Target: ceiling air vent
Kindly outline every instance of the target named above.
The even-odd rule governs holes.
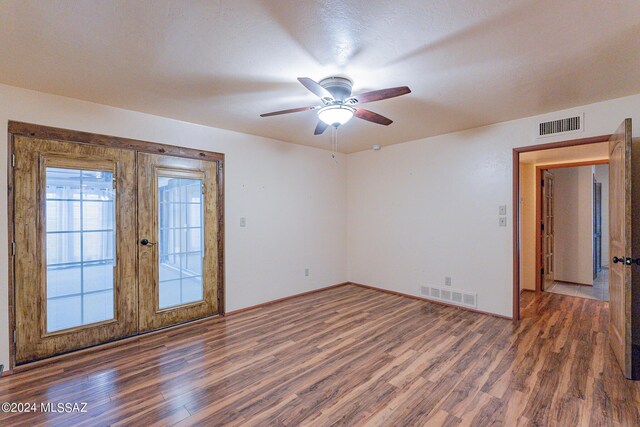
[[[540,122],[537,127],[536,136],[538,138],[553,136],[560,134],[579,132],[583,131],[584,121],[584,114],[550,121]]]

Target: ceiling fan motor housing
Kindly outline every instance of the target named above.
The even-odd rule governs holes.
[[[353,83],[350,79],[342,77],[328,77],[318,82],[321,86],[331,93],[335,99],[341,103],[351,96],[351,94]]]

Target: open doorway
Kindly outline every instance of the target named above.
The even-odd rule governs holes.
[[[631,119],[624,119],[612,135],[523,147],[513,149],[513,233],[514,322],[521,319],[521,301],[524,308],[522,315],[529,318],[538,316],[550,307],[574,307],[584,314],[584,310],[603,313],[608,319],[606,327],[600,328],[611,348],[626,378],[640,379],[640,346],[637,341],[640,336],[640,306],[636,304],[640,287],[640,271],[637,267],[640,263],[640,217],[634,214],[640,204],[640,151],[638,147],[639,140],[633,140]],[[533,250],[533,259],[540,263],[540,221],[540,217],[533,221],[533,232],[526,228],[527,205],[535,204],[538,197],[523,197],[527,187],[536,188],[540,183],[530,171],[568,167],[567,163],[575,160],[541,159],[549,156],[554,150],[568,148],[585,152],[589,158],[580,158],[577,166],[591,166],[591,174],[585,187],[589,189],[590,197],[585,199],[590,205],[585,211],[589,218],[586,222],[574,216],[571,221],[592,229],[592,235],[587,237],[584,246],[588,248],[589,281],[598,276],[598,269],[606,270],[603,265],[597,266],[598,254],[601,260],[605,246],[597,247],[604,239],[603,235],[598,236],[598,220],[604,222],[603,218],[595,218],[599,202],[602,210],[602,201],[593,197],[595,187],[599,187],[594,165],[608,162],[609,198],[608,220],[609,224],[609,253],[608,284],[609,302],[561,295],[543,291],[541,277],[544,272],[535,267],[526,269],[527,253]],[[553,177],[555,211],[552,216],[555,222],[554,239],[558,239],[558,176]],[[526,292],[527,297],[520,297],[527,275],[534,277],[534,292]],[[558,247],[554,242],[554,283],[558,280]],[[528,155],[536,157],[534,165],[521,163]],[[602,158],[596,155],[598,144],[609,141],[602,147],[604,151]],[[585,249],[580,241],[579,251]],[[575,192],[577,188],[575,184],[571,189]]]
[[[553,174],[563,168],[584,167],[592,168],[596,165],[608,164],[610,135],[523,147],[514,150],[514,222],[516,226],[514,233],[514,319],[520,319],[521,298],[525,302],[558,284],[557,279],[561,281],[587,284],[593,286],[593,189],[593,172],[589,176],[588,188],[589,192],[588,198],[589,203],[588,216],[588,234],[583,234],[578,246],[588,257],[581,256],[581,266],[588,262],[588,278],[576,279],[566,275],[566,263],[559,265],[565,258],[557,252],[564,249],[556,246],[556,237],[559,207],[555,205],[557,187]],[[548,192],[543,200],[544,185],[542,181],[546,178]],[[578,221],[570,218],[569,223],[575,226]],[[585,228],[584,219],[580,219],[580,225]],[[568,250],[571,256],[575,256],[575,251]],[[585,235],[589,244],[584,243]]]
[[[539,269],[534,290],[586,298],[608,301],[608,258],[609,248],[608,225],[608,158],[566,163],[560,161],[563,154],[556,151],[557,163],[540,165],[536,165],[536,175],[541,178],[537,181],[535,209],[537,213],[536,222],[539,226],[536,232],[537,251],[536,256],[536,269]],[[597,153],[598,147],[594,146],[592,155]]]

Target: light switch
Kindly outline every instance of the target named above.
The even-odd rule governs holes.
[[[499,226],[502,227],[506,227],[507,225],[507,220],[506,216],[500,216],[499,219]]]
[[[246,219],[245,217],[241,217],[240,220],[240,227],[246,227]]]
[[[499,215],[506,215],[507,213],[507,206],[505,205],[500,205],[499,208]]]

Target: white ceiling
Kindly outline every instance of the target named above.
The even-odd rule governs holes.
[[[158,0],[81,1],[77,0],[0,0],[0,82],[13,85],[300,144],[329,148],[331,135],[312,136],[317,119],[313,111],[260,119],[260,113],[318,103],[316,98],[295,80],[302,75],[318,80],[337,73],[354,79],[354,93],[407,84],[414,92],[403,97],[367,104],[368,108],[396,121],[388,128],[355,119],[340,129],[341,151],[352,152],[370,148],[372,144],[387,145],[637,93],[640,93],[640,0],[457,0],[358,1],[246,0],[212,1]]]
[[[526,152],[520,154],[520,162],[525,163],[541,165],[578,162],[609,159],[609,142],[598,143],[583,145],[559,148]]]

